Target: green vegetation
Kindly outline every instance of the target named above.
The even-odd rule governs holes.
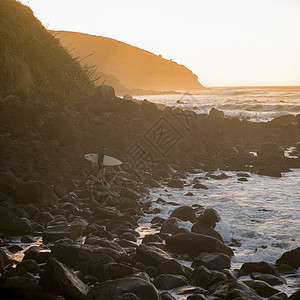
[[[82,68],[77,60],[73,58],[61,45],[58,39],[57,39],[43,27],[39,20],[35,18],[30,8],[14,0],[0,0],[0,98],[13,94],[19,96],[23,99],[30,101],[66,103],[76,101],[93,89],[94,85],[93,79],[94,75],[93,70],[86,68]]]

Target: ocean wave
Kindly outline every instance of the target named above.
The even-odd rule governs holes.
[[[270,111],[277,112],[285,112],[296,113],[300,113],[300,105],[295,105],[277,104],[273,105],[255,104],[240,104],[231,103],[231,104],[218,105],[218,109],[230,111],[231,110],[247,111],[251,111],[256,112],[254,111],[261,112],[272,112]]]

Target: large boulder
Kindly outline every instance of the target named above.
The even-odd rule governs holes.
[[[275,143],[264,143],[259,146],[257,153],[258,157],[261,159],[269,161],[273,161],[277,162],[282,160],[284,157],[284,150],[279,146]]]
[[[196,217],[196,214],[193,208],[189,206],[182,206],[177,208],[172,212],[171,217],[175,217],[181,220],[186,221],[191,221],[191,222],[195,221]]]
[[[44,230],[43,235],[43,241],[52,242],[61,239],[65,237],[71,238],[73,240],[77,239],[79,237],[83,234],[83,230],[82,225],[79,224],[75,225],[59,225],[49,226]]]
[[[113,87],[108,85],[101,85],[96,88],[95,96],[100,98],[102,100],[111,100],[115,99],[115,91]]]
[[[297,248],[286,252],[275,262],[278,264],[285,264],[290,266],[294,268],[294,269],[298,269],[300,265],[300,247]]]
[[[85,299],[86,296],[89,290],[88,286],[77,277],[74,272],[73,272],[67,267],[63,264],[52,257],[50,257],[43,272],[41,273],[41,277],[39,283],[40,285],[45,291],[60,295],[68,299]]]
[[[264,274],[269,274],[280,277],[280,275],[279,273],[273,264],[262,261],[260,262],[248,262],[244,263],[241,267],[241,270],[248,274],[252,274],[254,272],[258,272]]]
[[[3,268],[5,268],[11,261],[7,254],[4,250],[0,248],[0,272],[2,272]]]
[[[40,203],[44,205],[54,205],[58,204],[58,200],[56,195],[45,183],[34,181],[30,181],[32,182],[22,183],[16,186],[14,197],[14,199],[18,202],[25,203],[23,204],[36,203]]]
[[[131,293],[137,296],[138,299],[143,300],[159,300],[160,298],[159,293],[155,286],[148,281],[148,280],[136,277],[128,277],[115,280],[110,280],[105,282],[100,285],[91,288],[86,298],[86,300],[118,299],[125,294],[129,294]],[[128,299],[134,299],[133,297]]]
[[[191,277],[192,269],[186,266],[174,259],[170,260],[168,260],[158,265],[157,269],[160,274],[165,274],[182,275],[189,279]]]
[[[280,291],[276,289],[267,283],[263,281],[257,280],[248,280],[250,281],[245,281],[245,285],[246,284],[251,288],[255,290],[261,297],[266,297],[264,298],[270,297],[280,292]]]
[[[234,256],[233,252],[231,248],[225,245],[220,241],[218,239],[200,234],[192,233],[180,233],[166,238],[166,244],[167,250],[172,252],[188,254],[192,256],[197,256],[204,252],[211,253],[215,252],[216,253],[223,253],[229,256]]]
[[[158,289],[162,289],[167,290],[183,286],[188,284],[188,283],[187,279],[184,276],[180,275],[162,274],[160,275],[154,279],[153,283]]]
[[[148,245],[142,244],[140,244],[136,249],[136,260],[143,263],[146,266],[155,266],[155,267],[165,262],[173,259],[171,256],[164,251],[156,247]]]
[[[219,214],[215,209],[211,208],[207,208],[206,210],[205,208],[204,214],[199,216],[198,221],[200,224],[212,227],[213,228],[214,228],[217,222],[221,221],[221,218]]]
[[[17,217],[15,214],[5,207],[1,207],[0,212],[0,232],[4,232],[8,233],[12,235],[20,235],[31,234],[32,232],[32,228],[30,223],[28,219],[22,218]]]
[[[204,224],[200,221],[198,221],[194,223],[191,229],[192,232],[209,236],[216,238],[222,242],[223,242],[223,238],[222,237],[219,233],[209,226]]]
[[[192,265],[193,267],[197,267],[201,265],[202,265],[211,270],[218,270],[218,271],[226,269],[230,269],[231,263],[230,257],[228,255],[221,253],[203,253],[195,258]]]

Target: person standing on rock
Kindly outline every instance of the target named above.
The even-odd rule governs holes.
[[[107,146],[102,146],[102,148],[99,153],[98,156],[98,165],[99,169],[97,177],[99,183],[100,181],[101,183],[100,177],[101,175],[102,181],[106,182],[105,181],[105,166],[103,162],[106,150],[107,150]]]

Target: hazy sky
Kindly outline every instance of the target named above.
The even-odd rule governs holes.
[[[188,0],[184,1],[170,0],[150,1],[132,0],[24,0],[22,2],[31,7],[35,14],[48,29],[74,31],[113,38],[147,50],[185,65],[198,75],[200,82],[206,86],[270,85],[300,85],[300,0]]]

